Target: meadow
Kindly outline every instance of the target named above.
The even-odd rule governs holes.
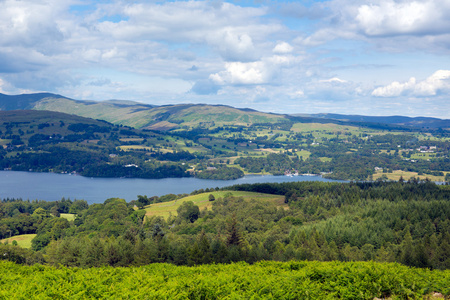
[[[17,245],[23,248],[27,248],[27,249],[31,248],[33,238],[37,235],[35,234],[23,234],[21,235],[13,236],[13,237],[0,240],[0,243],[5,244],[12,244],[14,240],[15,241],[17,242]]]
[[[165,202],[153,204],[150,205],[145,208],[146,212],[146,216],[150,217],[155,216],[160,216],[166,219],[171,216],[177,216],[177,209],[181,206],[183,202],[191,201],[198,206],[200,210],[211,209],[212,205],[212,201],[209,201],[209,195],[212,194],[216,199],[225,197],[231,195],[235,197],[241,197],[245,200],[255,199],[272,202],[283,208],[288,209],[288,205],[284,203],[284,196],[275,195],[251,192],[239,191],[213,191],[215,192],[196,194],[198,195],[192,195],[179,199],[168,202]]]

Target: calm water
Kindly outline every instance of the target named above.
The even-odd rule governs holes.
[[[205,180],[194,178],[139,179],[121,178],[90,178],[65,174],[24,172],[4,171],[0,171],[0,199],[11,198],[19,198],[33,200],[37,199],[39,200],[54,201],[59,200],[63,197],[73,199],[85,199],[89,204],[96,203],[103,203],[107,198],[117,197],[125,199],[127,202],[137,199],[137,195],[160,196],[171,193],[176,194],[189,193],[195,190],[207,188],[223,187],[237,184],[271,182],[308,181],[333,181],[324,178],[313,176],[296,176],[292,177],[284,176],[248,176],[235,180],[221,181],[223,180]]]

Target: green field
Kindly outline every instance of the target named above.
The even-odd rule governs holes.
[[[146,216],[150,217],[155,216],[161,216],[167,219],[170,215],[175,216],[177,215],[177,209],[183,202],[188,201],[192,201],[195,205],[199,206],[200,210],[206,209],[210,209],[212,206],[212,202],[208,198],[210,194],[213,194],[216,199],[223,197],[227,194],[231,194],[236,197],[242,197],[245,199],[256,199],[268,201],[272,201],[277,203],[281,206],[287,208],[288,206],[284,202],[284,196],[266,194],[250,192],[236,191],[231,192],[229,191],[216,191],[209,193],[204,193],[196,195],[192,195],[184,198],[168,202],[159,203],[148,206],[144,209],[147,211]]]
[[[435,176],[427,174],[422,175],[418,175],[418,173],[416,172],[410,172],[398,170],[396,170],[391,173],[384,173],[381,171],[376,172],[373,176],[373,180],[380,178],[384,175],[386,175],[386,176],[389,180],[398,181],[401,177],[406,181],[412,177],[415,177],[421,179],[419,180],[424,180],[427,178],[432,181],[444,181],[445,176]]]
[[[420,160],[426,160],[434,158],[437,155],[433,153],[416,153],[411,155],[411,159]]]
[[[63,213],[61,213],[60,216],[62,218],[64,218],[68,220],[69,221],[71,221],[75,220],[75,214]]]
[[[23,248],[31,248],[31,243],[32,239],[37,235],[35,234],[23,234],[25,235],[21,235],[13,236],[13,237],[1,240],[0,239],[0,243],[5,243],[12,244],[13,240],[17,241],[18,245],[19,246]]]

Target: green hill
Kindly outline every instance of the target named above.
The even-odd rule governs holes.
[[[114,125],[105,121],[92,119],[58,112],[48,111],[18,110],[16,111],[0,111],[0,169],[23,171],[56,172],[68,173],[73,172],[92,177],[133,177],[152,178],[189,176],[185,172],[186,167],[180,163],[167,162],[163,163],[149,159],[148,151],[152,150],[154,155],[156,155],[155,149],[162,149],[164,143],[164,150],[171,152],[179,146],[175,142],[168,144],[168,137],[155,133],[147,133],[128,127]],[[184,140],[179,138],[179,142],[185,144]]]
[[[64,98],[46,98],[36,103],[34,109],[64,112],[97,119],[102,119],[115,124],[120,124],[137,128],[157,130],[165,130],[184,127],[182,126],[195,127],[199,126],[210,127],[228,125],[248,125],[256,123],[275,123],[286,121],[285,117],[280,115],[275,115],[249,110],[243,110],[221,105],[189,104],[185,104],[161,106],[156,107],[132,102],[121,102],[120,104],[113,102],[76,101]]]
[[[43,99],[48,98],[65,98],[59,95],[48,93],[20,94],[22,95],[7,95],[0,93],[0,110],[21,110],[32,109],[36,104],[38,102]]]
[[[156,106],[130,101],[120,100],[98,101],[85,101],[75,100],[55,94],[45,93],[8,96],[0,93],[0,110],[25,110],[25,109],[54,111],[107,121],[116,124],[138,128],[157,130],[166,130],[184,127],[211,127],[227,125],[240,125],[247,126],[256,123],[276,123],[287,121],[286,116],[259,112],[248,109],[239,109],[223,105],[187,104]]]
[[[149,112],[152,108],[152,106],[140,104],[133,102],[125,102],[128,104],[123,104],[123,102],[118,103],[114,101],[96,102],[98,101],[77,101],[65,98],[45,98],[35,103],[34,110],[44,110],[55,111],[82,116],[85,117],[105,120],[109,122],[133,127],[140,128],[148,124],[152,119],[151,115]]]
[[[31,248],[32,240],[36,235],[37,234],[23,234],[21,235],[13,236],[9,238],[7,238],[0,240],[0,243],[5,244],[12,244],[14,240],[15,241],[17,242],[17,245],[23,248]]]
[[[192,201],[195,205],[199,206],[199,210],[211,209],[212,205],[212,201],[209,201],[208,197],[211,193],[217,200],[220,196],[222,198],[228,195],[231,195],[235,197],[241,197],[246,200],[255,199],[276,203],[279,207],[283,207],[284,209],[288,209],[288,205],[284,203],[284,197],[282,196],[269,194],[249,192],[241,191],[235,191],[231,192],[227,191],[215,191],[213,192],[203,193],[195,195],[191,195],[174,201],[152,204],[146,208],[146,216],[150,217],[155,216],[160,216],[166,218],[177,215],[177,210],[183,202]]]

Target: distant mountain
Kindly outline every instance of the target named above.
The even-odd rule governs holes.
[[[0,110],[21,110],[26,109],[54,111],[96,119],[101,119],[116,124],[120,124],[137,128],[143,128],[157,130],[168,130],[185,126],[192,127],[202,126],[209,127],[214,125],[218,126],[227,125],[249,125],[255,123],[276,123],[288,120],[286,116],[260,112],[250,109],[239,109],[223,105],[187,104],[157,106],[124,100],[90,101],[85,101],[75,100],[55,94],[43,93],[37,94],[10,96],[0,94],[3,100],[0,104]]]
[[[377,123],[394,125],[414,127],[423,128],[437,128],[450,129],[450,119],[443,119],[428,117],[416,117],[394,116],[373,116],[351,115],[334,114],[326,113],[321,114],[312,114],[308,115],[300,114],[293,116],[311,117],[315,118],[337,120],[345,122],[372,123]]]
[[[70,99],[59,95],[50,93],[37,93],[31,94],[11,95],[7,95],[0,93],[0,110],[20,110],[33,109],[36,103],[45,98],[61,98]]]
[[[182,104],[157,106],[125,100],[89,101],[74,100],[60,95],[48,93],[36,93],[11,96],[0,94],[0,110],[22,110],[26,109],[54,111],[107,121],[112,123],[144,129],[159,130],[166,130],[190,127],[205,127],[229,125],[241,125],[245,126],[257,123],[301,122],[306,123],[330,123],[372,127],[380,129],[393,129],[408,130],[412,128],[429,128],[434,129],[441,128],[450,130],[450,121],[436,118],[420,117],[415,118],[400,116],[379,117],[355,115],[329,114],[301,114],[285,115],[266,113],[247,108],[241,109],[223,105],[191,104]]]

